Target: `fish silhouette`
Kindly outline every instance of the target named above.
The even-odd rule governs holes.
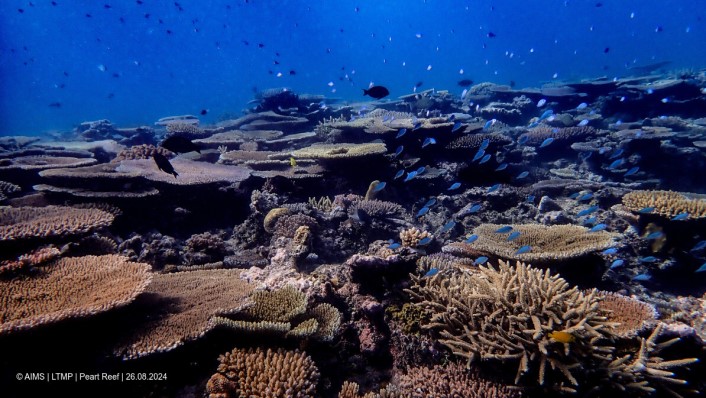
[[[153,158],[159,170],[160,170],[166,173],[174,175],[175,179],[178,175],[178,174],[174,169],[172,165],[166,157],[156,152],[153,154]]]

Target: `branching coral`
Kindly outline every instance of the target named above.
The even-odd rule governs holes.
[[[662,216],[671,218],[685,212],[689,214],[689,218],[706,218],[706,200],[703,196],[694,194],[669,191],[662,191],[658,190],[652,191],[636,191],[630,192],[623,196],[622,202],[630,211],[637,212],[645,208],[652,207],[655,209],[650,214],[658,214]]]
[[[559,277],[518,262],[515,268],[500,260],[498,269],[480,266],[478,272],[457,271],[444,277],[430,278],[415,278],[415,284],[408,291],[431,316],[430,321],[423,328],[438,330],[442,338],[440,342],[448,347],[456,355],[467,358],[469,362],[479,359],[492,359],[504,361],[515,361],[519,363],[515,381],[519,382],[522,376],[531,370],[537,372],[537,383],[543,385],[545,381],[545,374],[551,370],[557,370],[573,385],[579,384],[572,371],[581,367],[584,361],[603,358],[611,352],[611,347],[603,346],[598,343],[605,335],[606,319],[598,312],[599,299],[594,292],[583,293]]]
[[[210,398],[245,397],[277,398],[282,397],[303,398],[314,397],[320,375],[314,361],[305,353],[298,351],[290,351],[255,348],[245,349],[236,348],[229,352],[220,356],[218,370],[207,383],[207,390]]]
[[[540,126],[532,129],[520,136],[518,140],[527,140],[526,143],[530,145],[534,145],[542,143],[546,138],[553,138],[558,142],[564,141],[567,142],[572,142],[595,136],[598,132],[595,128],[588,126],[581,126],[557,128],[548,127],[544,126]]]
[[[539,262],[544,262],[573,259],[611,247],[615,244],[614,239],[619,235],[604,231],[592,232],[587,228],[574,225],[556,225],[548,226],[540,224],[529,224],[511,225],[513,232],[520,232],[519,236],[512,240],[508,241],[509,232],[505,233],[497,233],[496,231],[504,226],[497,224],[482,224],[474,229],[473,233],[479,237],[474,243],[455,242],[443,247],[443,252],[466,257],[475,257],[480,254],[496,256],[505,259]],[[517,251],[524,246],[529,246],[529,251],[522,253]]]
[[[608,321],[617,323],[613,329],[613,333],[621,337],[632,337],[655,322],[657,317],[657,313],[654,307],[649,304],[630,297],[610,292],[598,291],[598,295],[601,299],[599,308],[604,311],[607,317]]]
[[[429,238],[433,239],[433,235],[426,231],[422,231],[414,227],[412,227],[401,231],[399,235],[400,237],[402,246],[415,248],[418,244],[422,239]]]

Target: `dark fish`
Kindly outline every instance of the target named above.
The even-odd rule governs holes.
[[[158,169],[166,173],[174,175],[175,178],[177,178],[178,174],[174,169],[172,165],[166,157],[157,152],[154,152],[153,157]]]
[[[59,108],[63,105],[59,102],[53,102],[49,104],[49,107]]]
[[[206,115],[208,112],[208,110],[206,109],[202,109],[200,113],[202,115]]]
[[[296,75],[296,71],[294,70],[290,70],[289,73],[289,75]]]
[[[423,83],[422,81],[418,81],[415,85],[415,87],[419,88],[420,87],[424,84]]]
[[[610,49],[609,47],[605,47],[603,52],[606,53],[607,53],[611,50]]]
[[[488,32],[487,35],[488,38],[494,38],[498,36],[496,34],[492,32]]]
[[[185,153],[193,151],[200,153],[200,148],[190,140],[181,136],[174,135],[164,140],[160,145],[161,146],[173,152],[178,153]]]
[[[464,79],[457,82],[458,86],[463,87],[470,87],[473,83],[473,81],[469,79]]]
[[[376,99],[380,99],[385,97],[389,95],[389,93],[388,89],[382,86],[374,86],[368,89],[363,89],[363,95],[367,95],[371,97]]]

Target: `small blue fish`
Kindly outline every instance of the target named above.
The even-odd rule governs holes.
[[[416,171],[417,175],[420,175],[424,173],[426,169],[424,168],[426,167],[423,166],[419,167]]]
[[[440,271],[436,268],[432,268],[426,273],[425,273],[424,277],[431,277],[437,274]]]
[[[593,213],[599,209],[599,208],[600,207],[595,205],[581,211],[577,214],[578,217],[582,217]]]
[[[395,179],[395,180],[403,176],[405,172],[403,168],[402,170],[399,170],[395,175],[393,179]]]
[[[476,205],[471,206],[469,210],[468,209],[468,213],[473,213],[477,212],[481,209],[481,205],[479,204],[474,204]]]
[[[617,259],[613,261],[610,266],[610,269],[615,269],[620,267],[624,265],[624,260],[620,259]]]
[[[528,128],[533,128],[538,126],[540,124],[536,121],[531,122],[528,126]]]
[[[417,218],[421,217],[428,213],[429,210],[431,210],[427,207],[422,207],[418,212],[416,215]]]
[[[436,198],[430,198],[425,204],[423,207],[429,207],[433,206],[437,202]]]
[[[470,236],[464,241],[464,243],[470,244],[474,242],[478,239],[478,236],[475,234],[474,234]]]
[[[492,126],[493,125],[493,121],[492,120],[488,120],[484,125],[483,129],[486,130]]]
[[[455,183],[454,183],[446,190],[452,191],[450,190],[455,190],[461,187],[461,183],[457,182]]]
[[[494,185],[488,188],[487,193],[489,193],[493,192],[497,190],[501,187],[501,184],[497,183],[499,184],[494,184]]]
[[[660,231],[656,231],[649,234],[644,238],[648,240],[653,240],[661,238],[664,236],[664,233]]]
[[[655,209],[655,207],[645,207],[639,210],[638,209],[638,213],[643,214],[647,214],[652,213]]]
[[[450,221],[444,225],[441,230],[441,233],[447,232],[455,227],[456,223],[455,221]]]
[[[619,159],[614,161],[608,166],[608,169],[614,169],[620,166],[624,163],[624,159],[622,158]]]
[[[422,123],[420,122],[416,122],[413,126],[413,131],[415,131],[421,127],[422,125]]]
[[[451,122],[455,120],[455,115],[453,114],[451,114],[447,120],[449,121],[447,122]]]
[[[384,182],[380,182],[373,188],[372,192],[378,192],[382,190],[386,187],[386,182],[382,181]]]
[[[588,106],[587,103],[583,102],[579,104],[576,108],[576,110],[580,110],[586,108]]]
[[[389,247],[386,248],[393,250],[397,249],[402,246],[401,245],[401,244],[397,242],[394,242],[387,246]]]
[[[582,195],[578,197],[577,196],[577,201],[584,201],[589,200],[593,198],[593,194],[591,193],[587,193]]]
[[[527,135],[522,135],[518,140],[518,144],[520,145],[524,145],[529,139],[529,136]]]
[[[625,172],[624,176],[630,176],[634,175],[639,171],[639,167],[638,166],[634,166],[636,167],[633,167],[626,172]]]
[[[581,127],[585,126],[589,124],[589,120],[588,119],[584,119],[582,120],[578,123],[579,128],[580,127]]]
[[[528,195],[527,198],[527,202],[534,203],[535,199],[535,195]]]
[[[576,192],[572,194],[568,197],[571,199],[576,199],[580,194],[580,192]]]
[[[659,260],[657,257],[653,256],[647,256],[645,257],[639,258],[639,261],[645,263],[653,263],[658,261]]]
[[[516,239],[517,238],[521,235],[521,232],[517,231],[514,231],[508,236],[507,241],[511,241]]]
[[[706,263],[702,264],[697,270],[694,271],[698,273],[706,271]]]
[[[706,240],[703,240],[699,242],[689,251],[698,251],[703,249],[706,248]]]
[[[617,248],[607,248],[609,249],[605,249],[602,253],[604,255],[612,255],[617,253]]]
[[[554,142],[554,138],[552,137],[548,137],[550,138],[546,138],[540,145],[539,148],[543,148],[549,145]]]
[[[624,149],[620,148],[619,148],[608,158],[611,159],[615,159],[619,157],[624,153]]]
[[[583,221],[582,224],[583,225],[592,225],[596,223],[597,221],[597,217],[593,216],[593,217],[588,218]]]
[[[673,221],[679,221],[688,219],[689,215],[689,213],[687,212],[682,212],[670,219]]]
[[[649,274],[645,273],[642,273],[632,278],[633,281],[647,281],[651,279],[651,277]]]
[[[490,142],[487,138],[483,140],[480,145],[479,148],[484,150],[488,148]]]
[[[396,157],[397,157],[403,152],[404,148],[405,147],[401,145],[397,147],[395,152],[393,156]]]
[[[417,173],[416,171],[412,171],[408,173],[407,176],[404,181],[405,182],[409,181],[416,177]]]
[[[509,226],[504,226],[496,230],[495,229],[495,233],[506,233],[512,231],[513,227],[508,225]]]
[[[488,261],[488,257],[485,256],[481,256],[476,259],[475,259],[474,263],[475,265],[479,265],[483,264]]]
[[[485,154],[481,159],[479,163],[479,164],[483,164],[489,161],[491,157],[491,155],[489,154]]]
[[[395,138],[397,139],[400,138],[406,134],[407,130],[406,128],[403,128],[399,130]]]
[[[553,110],[549,109],[542,113],[542,114],[539,119],[539,121],[541,121],[548,118],[549,117],[553,115]]]
[[[506,163],[502,163],[494,170],[496,171],[500,171],[505,170],[508,166],[508,164]]]
[[[524,171],[520,173],[516,178],[517,179],[522,179],[528,176],[529,174],[529,172],[528,171]]]
[[[478,149],[478,150],[474,156],[472,160],[472,162],[473,162],[481,158],[485,155],[485,150],[483,149]]]
[[[515,253],[515,255],[517,255],[527,253],[531,251],[532,250],[531,246],[527,245],[523,245],[525,246],[521,246]]]
[[[536,106],[539,108],[545,105],[547,101],[547,100],[543,98],[541,99],[537,102]]]
[[[418,241],[417,246],[423,246],[428,244],[431,243],[432,239],[432,238],[427,236],[427,237],[424,238]]]
[[[462,123],[458,121],[456,122],[455,122],[453,126],[451,131],[452,133],[457,131],[458,130],[462,127]]]
[[[591,228],[589,232],[596,232],[601,231],[606,229],[607,225],[603,223],[600,223]]]
[[[430,137],[427,137],[422,144],[422,148],[426,147],[427,146],[432,144],[436,144],[436,140],[434,138]]]

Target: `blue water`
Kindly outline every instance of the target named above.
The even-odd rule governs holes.
[[[56,0],[56,7],[48,0],[19,1],[3,0],[0,4],[0,135],[37,134],[50,130],[68,130],[82,121],[106,118],[119,126],[151,124],[161,116],[207,112],[201,123],[215,122],[219,117],[239,115],[258,90],[274,87],[289,87],[300,93],[322,94],[351,101],[363,99],[361,90],[372,82],[389,87],[392,98],[411,92],[419,81],[420,89],[435,88],[460,93],[459,79],[509,84],[512,80],[518,87],[537,86],[546,82],[602,76],[619,77],[628,74],[627,67],[671,60],[670,69],[699,68],[706,66],[704,4],[699,1],[425,1],[257,1],[209,1],[189,0],[169,1],[144,0],[142,5],[133,0]]]

